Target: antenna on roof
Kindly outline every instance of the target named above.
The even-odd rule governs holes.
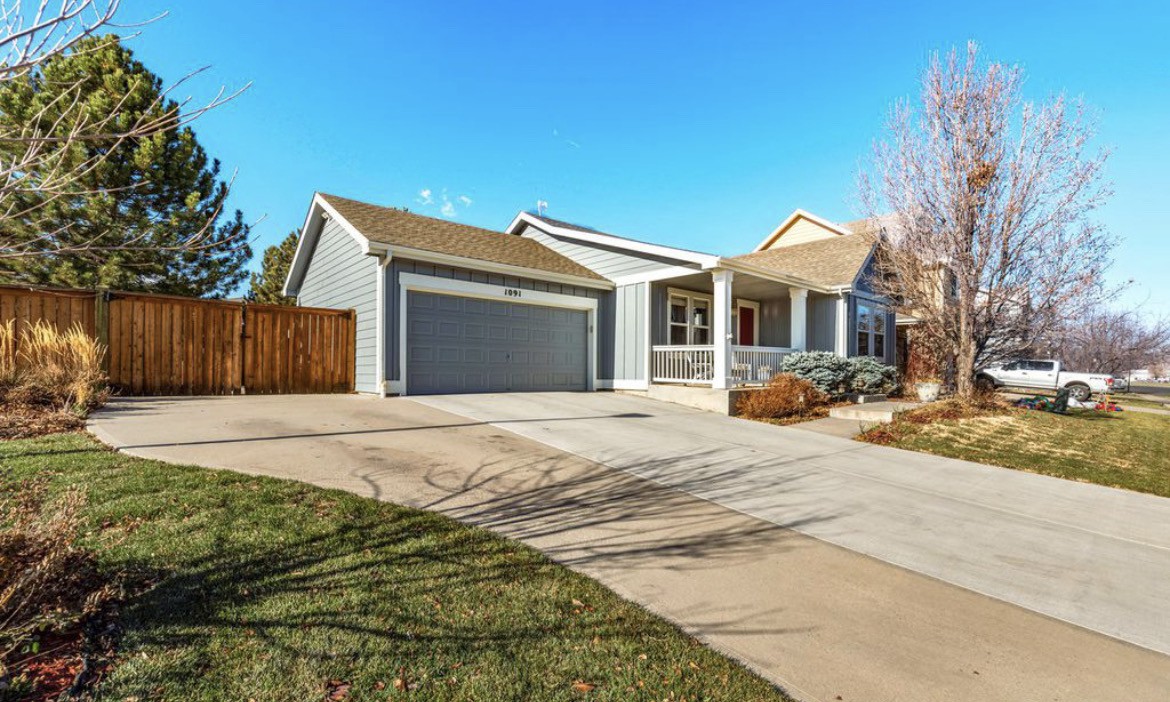
[[[538,216],[544,217],[548,206],[548,201],[538,199],[536,204]]]

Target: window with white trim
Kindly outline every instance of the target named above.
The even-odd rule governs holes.
[[[673,289],[669,291],[668,332],[667,336],[669,345],[675,346],[690,345],[708,345],[712,343],[711,323],[712,303],[712,296]]]

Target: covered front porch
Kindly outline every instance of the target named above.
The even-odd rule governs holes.
[[[844,320],[845,296],[811,290],[796,283],[724,268],[720,268],[655,283],[652,290],[650,369],[651,384],[689,385],[717,389],[762,386],[779,371],[784,357],[799,350],[818,349],[843,353],[843,331],[836,328],[839,319]]]

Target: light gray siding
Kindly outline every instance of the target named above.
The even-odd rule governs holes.
[[[340,309],[355,309],[356,316],[355,349],[355,389],[360,392],[376,392],[376,311],[377,261],[375,257],[364,255],[358,243],[334,220],[327,220],[324,225],[315,245],[298,296],[299,304],[310,306]]]
[[[614,299],[615,307],[614,321],[613,378],[623,380],[645,380],[646,330],[646,298],[649,282],[624,286],[619,286],[615,291]]]
[[[787,298],[771,298],[760,301],[759,338],[759,346],[789,347],[791,342],[791,301]]]
[[[466,281],[597,299],[598,303],[596,341],[598,345],[597,362],[597,374],[599,379],[612,379],[614,370],[614,295],[612,291],[594,289],[527,278],[522,278],[455,267],[395,258],[388,265],[389,279],[385,288],[386,323],[384,328],[386,337],[386,378],[400,381],[399,360],[400,292],[399,277],[402,272]]]
[[[701,268],[695,264],[674,259],[627,251],[592,243],[586,243],[563,237],[552,235],[530,226],[523,231],[522,236],[533,239],[603,276],[611,279],[619,277],[645,273],[671,267],[689,267],[697,271]]]
[[[871,282],[873,277],[876,273],[876,264],[873,259],[870,259],[856,280],[854,286],[857,291],[871,295],[876,295]]]
[[[806,316],[808,326],[806,332],[808,350],[835,351],[837,320],[837,298],[833,296],[811,293],[808,297],[808,305]]]

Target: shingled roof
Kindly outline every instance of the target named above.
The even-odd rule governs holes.
[[[852,284],[868,258],[877,240],[873,235],[860,226],[851,228],[857,233],[799,244],[774,248],[733,257],[729,260],[737,261],[791,275],[828,287],[847,286]]]
[[[596,280],[605,280],[602,276],[531,239],[434,218],[322,193],[320,197],[364,236],[372,242],[479,260]]]

